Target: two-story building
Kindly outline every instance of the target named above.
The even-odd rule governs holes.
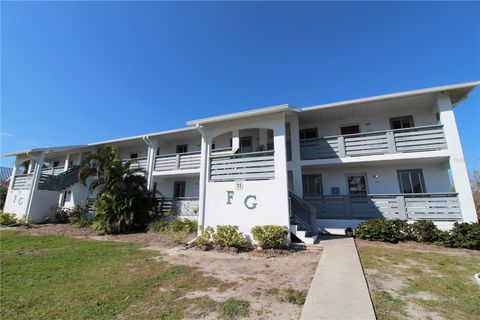
[[[443,228],[449,228],[456,221],[477,222],[476,214],[467,171],[453,110],[480,82],[470,82],[301,108],[284,105],[189,121],[186,128],[76,146],[35,149],[4,155],[17,156],[4,211],[11,212],[35,222],[42,222],[46,216],[54,217],[55,208],[73,206],[96,195],[77,182],[76,176],[85,156],[103,145],[116,145],[123,160],[137,159],[135,165],[144,168],[149,188],[158,192],[166,208],[183,217],[195,218],[203,226],[236,225],[249,237],[252,226],[271,224],[287,226],[296,238],[311,243],[319,232],[343,233],[345,228],[354,227],[363,220],[375,218],[414,220],[429,219]]]

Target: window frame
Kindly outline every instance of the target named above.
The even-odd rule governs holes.
[[[188,151],[188,144],[179,144],[177,145],[176,146],[176,154],[178,154],[187,153]],[[186,149],[184,150],[186,151],[178,151],[182,149],[182,148]]]
[[[304,196],[309,197],[324,196],[323,179],[322,174],[302,174],[302,180],[303,192]],[[313,178],[319,178],[320,180],[320,193],[311,193],[309,188],[313,185],[309,184],[311,179],[313,183]]]
[[[253,146],[253,140],[252,136],[247,136],[243,137],[240,137],[239,140],[239,153],[247,153],[252,152],[254,151]],[[250,142],[250,146],[251,150],[250,151],[246,152],[242,150],[242,141],[246,141],[244,140],[249,140]]]
[[[138,159],[139,157],[139,153],[137,152],[132,152],[134,153],[130,153],[130,159]]]
[[[184,181],[174,181],[174,187],[173,194],[173,198],[183,198],[185,197],[186,189],[186,181],[182,180]],[[181,192],[179,193],[184,195],[177,196],[177,185],[181,185],[182,186],[180,190]]]
[[[316,127],[312,127],[314,128],[304,128],[299,130],[299,139],[302,140],[317,139],[318,137],[318,128]],[[310,138],[305,138],[305,133],[308,131],[313,131],[315,136],[316,137]]]
[[[398,117],[389,118],[390,128],[391,130],[395,130],[406,129],[415,127],[413,115],[407,115],[406,116],[402,116]],[[394,129],[393,126],[393,121],[399,121],[404,120],[407,119],[410,121],[410,127],[404,128],[405,127]],[[402,123],[401,121],[400,123]]]
[[[423,171],[422,169],[400,169],[402,170],[397,170],[397,176],[399,188],[399,192],[402,194],[415,194],[415,192],[408,192],[404,192],[403,183],[402,184],[401,174],[408,173],[410,174],[414,172],[419,174],[420,184],[421,189],[422,189],[420,193],[427,193],[426,189],[424,176]],[[412,191],[413,191],[413,186],[412,182],[411,175],[409,175],[410,183],[411,183]]]
[[[357,134],[361,133],[361,127],[359,123],[353,123],[349,124],[346,124],[340,125],[339,131],[340,129],[340,135],[344,135]],[[358,132],[357,133],[343,134],[342,129],[349,127],[356,127],[358,128]]]
[[[368,178],[368,176],[366,172],[358,172],[356,173],[349,173],[345,175],[346,181],[346,187],[347,195],[352,196],[364,196],[368,195],[369,191]],[[353,177],[355,176],[363,176],[365,180],[365,193],[352,193],[350,192],[349,177]]]

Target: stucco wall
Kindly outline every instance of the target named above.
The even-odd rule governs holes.
[[[400,192],[397,170],[412,169],[422,169],[427,193],[444,192],[451,192],[452,190],[449,176],[444,164],[439,163],[435,164],[403,165],[388,166],[362,167],[363,166],[344,168],[328,168],[304,169],[302,174],[321,174],[323,187],[324,195],[331,195],[331,187],[340,187],[340,194],[347,194],[347,181],[346,176],[349,174],[366,174],[367,178],[367,189],[369,194],[391,194]],[[374,178],[374,175],[378,175],[378,178]]]
[[[41,223],[45,221],[45,217],[49,216],[51,221],[54,221],[55,217],[55,211],[58,204],[59,196],[60,193],[58,191],[36,190],[32,202],[31,207],[31,211],[28,219],[35,223]]]
[[[185,197],[199,197],[199,177],[176,177],[167,179],[163,178],[154,177],[154,180],[157,184],[157,191],[161,192],[162,195],[168,198],[173,197],[174,185],[174,181],[185,181],[186,186],[185,187]]]
[[[5,204],[3,210],[7,213],[14,213],[18,219],[22,218],[26,215],[27,205],[30,193],[30,190],[8,190],[7,196]]]

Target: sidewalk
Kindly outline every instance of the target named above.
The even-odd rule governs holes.
[[[360,262],[353,238],[325,237],[320,243],[324,248],[316,271],[309,290],[300,318],[302,320],[318,320],[322,319],[335,320],[365,320],[376,319],[372,303],[371,302],[367,285]]]

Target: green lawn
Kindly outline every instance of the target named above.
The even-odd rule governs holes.
[[[430,250],[428,245],[418,245],[421,249],[429,252],[419,252],[401,244],[395,245],[378,245],[372,242],[362,241],[357,241],[361,261],[365,271],[378,319],[410,319],[414,317],[418,319],[428,319],[440,316],[446,319],[480,319],[480,287],[473,278],[474,274],[480,272],[480,255],[454,255]]]
[[[1,266],[0,319],[111,319],[119,317],[123,319],[180,319],[184,317],[197,318],[222,309],[222,305],[203,295],[191,299],[184,297],[188,292],[215,289],[222,290],[232,285],[214,278],[203,276],[198,270],[188,267],[171,265],[158,259],[151,259],[159,254],[153,251],[139,250],[138,244],[80,240],[56,236],[33,236],[11,231],[0,231],[0,249]]]

